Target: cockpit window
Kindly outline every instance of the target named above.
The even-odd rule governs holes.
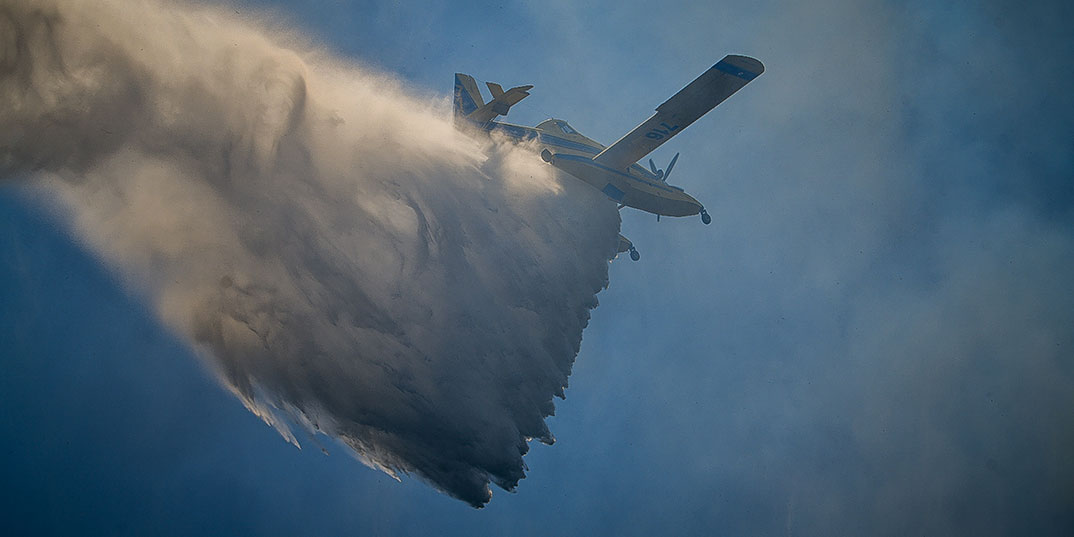
[[[577,132],[565,122],[560,121],[558,124],[562,131],[566,134],[577,134]]]

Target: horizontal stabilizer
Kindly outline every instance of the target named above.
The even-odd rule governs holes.
[[[481,106],[467,116],[466,119],[479,124],[484,124],[498,116],[507,115],[511,107],[530,95],[527,91],[534,87],[531,85],[520,86],[504,91],[500,85],[495,83],[490,82],[485,84],[487,85],[493,97],[491,101]]]

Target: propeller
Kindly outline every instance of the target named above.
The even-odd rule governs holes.
[[[670,174],[679,156],[677,152],[670,162],[666,170],[658,170],[653,160],[650,157],[649,162],[650,168],[653,174],[657,175],[658,179],[666,181],[667,178]]]
[[[663,175],[664,181],[669,176],[676,162],[679,157],[679,153],[676,154],[672,159],[669,164]]]

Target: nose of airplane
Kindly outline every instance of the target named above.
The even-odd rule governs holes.
[[[690,195],[683,192],[686,199],[686,202],[693,206],[692,211],[688,214],[697,214],[704,211],[704,207],[697,199]]]
[[[711,218],[701,203],[695,198],[684,192],[687,203],[692,204],[692,210],[689,214],[700,214],[703,223],[707,225],[711,223]]]

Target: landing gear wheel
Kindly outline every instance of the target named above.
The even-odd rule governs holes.
[[[634,261],[638,261],[640,258],[640,254],[636,249],[636,248],[632,246],[629,251],[631,260]]]
[[[700,213],[703,224],[708,225],[711,223],[711,218],[709,214],[703,209],[702,209]]]
[[[542,150],[542,151],[540,155],[542,159],[543,160],[547,163],[552,163],[553,159],[553,154],[547,149]]]

